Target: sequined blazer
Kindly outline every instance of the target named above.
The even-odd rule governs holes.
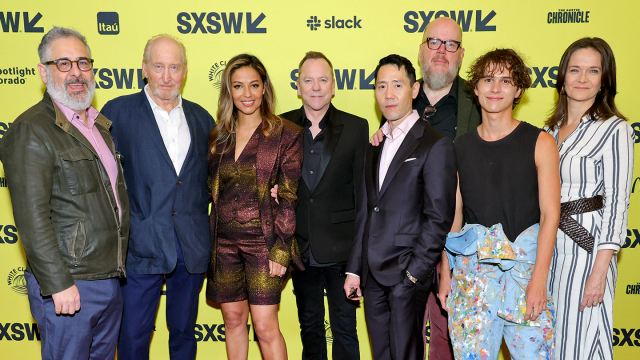
[[[298,200],[296,195],[300,179],[303,160],[303,137],[302,128],[287,120],[283,120],[283,125],[271,131],[269,138],[260,133],[256,163],[256,169],[258,189],[258,197],[261,225],[267,247],[270,251],[268,259],[285,266],[303,269],[300,253],[294,237],[296,221],[295,209]],[[219,175],[220,164],[228,141],[217,146],[215,155],[210,152],[208,154],[209,175],[208,182],[209,193],[212,201],[210,220],[210,228],[212,251],[208,275],[209,279],[214,279],[214,272],[216,261],[217,224],[218,218]],[[279,205],[270,194],[270,189],[277,184]]]

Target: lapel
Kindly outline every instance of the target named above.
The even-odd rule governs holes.
[[[182,106],[185,117],[189,131],[191,142],[185,159],[178,175],[182,175],[184,170],[187,168],[192,159],[194,151],[196,151],[196,136],[195,138],[197,128],[196,117],[194,113],[190,107],[186,103],[184,99],[182,99]]]
[[[342,133],[344,125],[341,121],[337,110],[331,104],[329,109],[330,113],[326,129],[322,156],[315,184],[313,184],[314,190],[320,182],[329,162]]]
[[[219,185],[220,165],[228,140],[223,143],[217,145],[216,150],[216,154],[214,155],[210,165],[211,167],[216,169],[216,173],[211,177],[211,181],[209,185],[211,192],[212,199],[212,203],[215,208],[217,215],[217,208],[219,193]],[[209,153],[210,157],[212,155]]]
[[[380,188],[379,183],[379,176],[380,156],[382,148],[383,148],[386,136],[381,143],[377,146],[367,145],[370,147],[371,155],[369,161],[369,170],[371,174],[372,184],[375,189],[374,189],[373,193],[379,198],[378,193]]]
[[[424,130],[427,125],[427,122],[419,119],[409,131],[392,160],[390,164],[383,183],[379,193],[379,198],[381,198],[386,190],[389,186],[400,167],[401,167],[408,156],[418,147],[419,143],[418,139],[423,136]]]
[[[140,115],[137,118],[146,130],[146,133],[151,137],[161,153],[167,164],[173,168],[173,166],[160,132],[152,109],[145,92],[146,90],[143,88],[140,94],[138,110]],[[174,175],[175,171],[173,171]]]
[[[466,90],[466,85],[463,79],[458,76],[455,81],[457,81],[458,89],[457,100],[458,104],[457,117],[457,124],[456,137],[457,137],[469,131],[471,111],[474,104],[473,100],[468,99],[469,95]]]
[[[73,126],[53,100],[49,96],[45,91],[45,99],[48,97],[53,107],[55,114],[55,119],[56,125],[62,129],[83,145],[92,152],[93,155],[98,159],[100,159],[96,151],[92,145],[82,133],[74,126]],[[99,115],[99,119],[103,115]],[[100,127],[97,129],[101,130]],[[106,120],[103,116],[102,118]]]
[[[273,185],[269,181],[279,154],[279,150],[284,123],[272,130],[269,137],[267,137],[261,134],[259,139],[258,150],[256,158],[256,169],[258,189],[258,200],[262,206],[264,201],[269,201],[270,197],[269,193],[270,189]]]

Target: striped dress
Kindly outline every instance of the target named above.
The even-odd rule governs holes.
[[[608,269],[603,303],[593,307],[586,307],[583,312],[579,311],[586,284],[596,258],[597,250],[613,249],[616,254],[625,242],[633,168],[635,134],[630,125],[615,116],[605,121],[591,121],[585,116],[575,130],[559,146],[560,160],[561,198],[562,202],[603,195],[605,199],[605,206],[601,210],[572,216],[595,237],[594,253],[589,254],[561,231],[557,232],[557,241],[550,269],[548,286],[556,307],[556,360],[613,359],[613,305],[617,275],[617,260],[614,254]],[[558,129],[551,130],[546,129],[558,142]]]

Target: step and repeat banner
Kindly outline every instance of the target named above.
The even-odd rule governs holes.
[[[301,100],[296,93],[297,65],[308,50],[322,51],[333,63],[336,75],[336,92],[333,102],[337,108],[369,119],[371,132],[378,127],[379,117],[373,90],[373,73],[379,59],[395,52],[411,59],[418,70],[418,52],[424,28],[431,21],[442,16],[454,18],[463,28],[462,45],[466,50],[461,72],[463,76],[474,58],[495,47],[510,47],[522,54],[530,69],[533,85],[516,110],[515,117],[541,127],[555,100],[555,85],[560,57],[570,42],[585,36],[600,36],[610,44],[616,54],[619,90],[618,105],[640,137],[640,110],[634,88],[640,75],[638,43],[634,34],[640,33],[640,4],[634,0],[620,0],[613,2],[540,0],[523,2],[466,0],[436,1],[327,0],[317,3],[286,0],[249,0],[242,2],[216,2],[200,0],[181,2],[159,0],[148,2],[113,0],[108,2],[60,3],[28,0],[3,3],[0,7],[0,105],[0,140],[17,116],[41,99],[45,88],[37,72],[37,47],[44,33],[55,25],[75,28],[86,36],[92,51],[97,89],[93,104],[99,110],[109,99],[140,91],[144,86],[141,65],[144,45],[151,36],[162,33],[174,35],[183,41],[187,49],[188,71],[182,96],[203,106],[215,117],[221,77],[227,61],[236,54],[246,52],[256,55],[264,62],[275,86],[278,113],[301,107]],[[20,244],[20,236],[12,217],[11,204],[3,170],[0,165],[0,293],[0,353],[3,358],[38,359],[40,353],[39,330],[29,311],[24,275],[25,257]],[[626,242],[618,256],[619,268],[614,314],[614,341],[616,359],[640,359],[640,273],[637,265],[640,259],[640,192],[640,177],[634,177]],[[196,328],[198,359],[225,359],[225,330],[219,308],[206,302],[203,290]],[[279,318],[291,359],[300,358],[301,346],[295,301],[290,280],[284,289]],[[168,359],[168,336],[163,296],[151,345],[151,359]],[[362,359],[371,358],[362,306],[358,314],[358,329]],[[250,327],[250,359],[260,359],[257,338]],[[333,343],[328,315],[326,324],[327,344]]]

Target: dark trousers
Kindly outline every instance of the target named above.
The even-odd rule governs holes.
[[[369,334],[371,342],[373,360],[422,360],[425,350],[423,337],[424,317],[428,293],[431,286],[431,279],[424,285],[418,283],[414,284],[406,277],[399,283],[392,286],[384,286],[376,281],[373,274],[369,273],[366,286],[363,291],[365,312]]]
[[[54,302],[50,296],[42,297],[39,284],[33,274],[25,271],[25,278],[27,282],[29,303],[32,315],[38,324],[41,338],[41,354],[43,360],[66,359],[82,360],[89,359],[114,359],[123,305],[118,279],[109,279],[89,281],[75,281],[80,295],[81,309],[73,315],[56,315]]]
[[[429,293],[425,317],[425,322],[428,318],[430,325],[430,336],[428,360],[454,360],[453,352],[448,330],[448,314],[442,307],[437,296],[438,287],[436,282]],[[441,261],[437,265],[437,279],[439,278]]]
[[[325,317],[324,292],[325,288],[328,303],[331,331],[333,335],[332,356],[333,360],[350,360],[359,359],[359,346],[356,327],[356,308],[358,303],[347,299],[343,289],[345,278],[338,275],[341,265],[335,265],[327,267],[313,267],[305,264],[306,270],[302,271],[297,270],[292,272],[292,281],[295,293],[303,347],[302,360],[327,360],[327,338],[324,321]]]
[[[182,252],[176,238],[176,245],[178,256],[176,268],[169,274],[139,274],[128,272],[126,279],[122,283],[122,294],[124,302],[124,310],[118,346],[118,360],[140,360],[149,359],[149,346],[154,327],[163,281],[166,280],[166,318],[169,331],[169,350],[170,358],[180,360],[195,359],[197,346],[195,335],[195,323],[197,318],[199,294],[205,274],[190,274],[186,269]]]

